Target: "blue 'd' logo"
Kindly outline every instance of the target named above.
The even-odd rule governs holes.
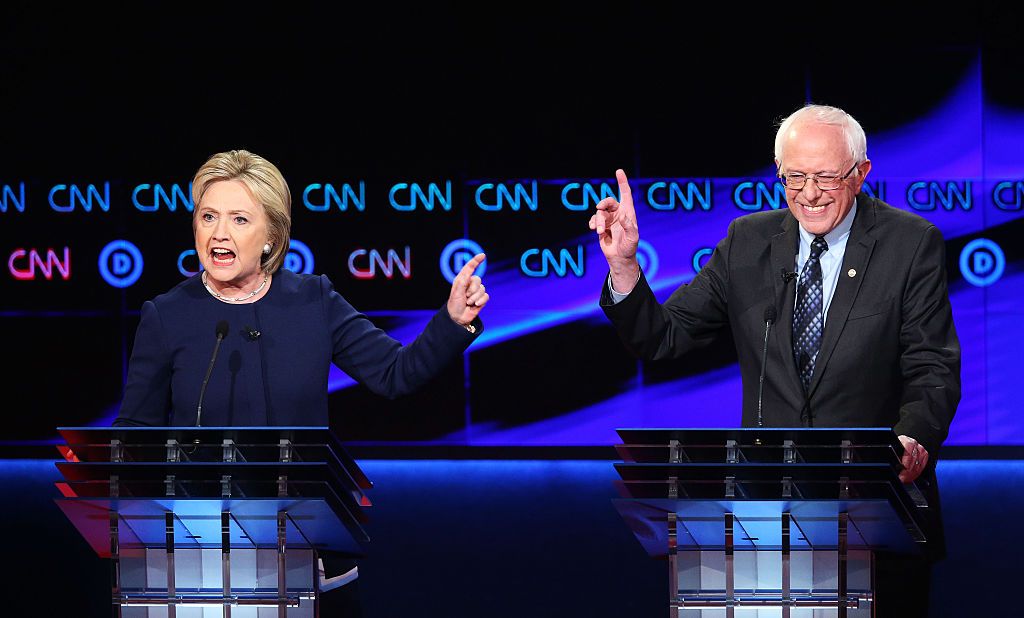
[[[141,276],[143,269],[143,257],[138,248],[132,243],[126,240],[114,240],[109,243],[101,250],[98,260],[98,266],[101,277],[110,285],[117,288],[125,288],[134,284]]]
[[[485,252],[478,243],[468,239],[458,239],[449,243],[442,251],[439,262],[441,273],[449,283],[453,282],[458,273],[474,255]],[[483,261],[477,268],[474,274],[482,277],[486,270],[487,261]]]
[[[193,248],[180,253],[177,260],[177,270],[185,277],[191,277],[198,274],[204,270],[202,263],[198,258],[197,253]],[[187,268],[185,262],[187,258],[191,263],[191,258],[195,258],[195,261],[198,265],[198,269],[194,271]]]
[[[704,247],[699,249],[693,254],[692,263],[693,270],[695,274],[700,272],[713,253],[713,249],[709,247]]]
[[[290,241],[289,251],[284,258],[283,268],[299,274],[312,274],[314,269],[314,258],[311,249],[304,243],[293,238]]]
[[[978,287],[986,287],[996,282],[1003,274],[1005,267],[1005,255],[1001,248],[993,241],[981,238],[973,240],[966,245],[960,254],[959,265],[963,277],[971,284]]]
[[[644,274],[648,282],[653,281],[659,269],[659,258],[657,253],[653,246],[648,242],[641,239],[638,244],[636,256],[640,267]]]

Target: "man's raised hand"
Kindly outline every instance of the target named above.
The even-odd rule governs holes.
[[[609,264],[613,289],[624,294],[631,291],[639,275],[639,267],[636,256],[639,239],[639,234],[633,201],[627,177],[623,169],[617,169],[616,174],[621,202],[612,197],[601,200],[596,207],[596,212],[589,221],[589,228],[597,233],[600,247]]]

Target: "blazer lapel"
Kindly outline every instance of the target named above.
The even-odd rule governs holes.
[[[876,210],[875,201],[863,194],[857,196],[858,211],[852,226],[836,287],[827,315],[822,337],[822,344],[815,363],[815,368],[808,394],[808,399],[814,393],[845,326],[849,314],[859,291],[876,239],[869,233],[875,222]],[[857,273],[851,277],[847,275],[851,268]]]
[[[794,270],[799,242],[798,224],[793,216],[787,216],[780,227],[781,231],[772,237],[771,252],[772,271],[770,275],[774,283],[775,298],[781,300],[776,329],[776,340],[788,381],[797,400],[803,400],[803,389],[797,371],[792,349],[792,321],[795,294],[792,281],[787,281],[783,274]]]

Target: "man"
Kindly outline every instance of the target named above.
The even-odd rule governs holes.
[[[625,172],[617,170],[621,202],[609,197],[601,201],[589,225],[596,233],[611,270],[600,303],[628,347],[640,357],[653,360],[677,357],[710,341],[723,327],[732,329],[743,382],[743,426],[758,426],[758,387],[766,322],[778,316],[768,345],[762,411],[764,427],[848,427],[881,426],[894,428],[903,446],[901,481],[918,481],[933,507],[938,508],[933,456],[945,438],[960,397],[960,353],[947,292],[943,238],[935,225],[859,192],[871,167],[863,128],[840,108],[807,105],[782,122],[775,141],[775,162],[784,185],[789,209],[752,214],[735,220],[707,263],[690,284],[678,288],[663,306],[657,302],[635,258],[640,234]],[[886,559],[878,562],[878,609],[888,615],[897,603],[914,616],[928,605],[928,567],[919,563],[909,572],[899,563],[899,590],[887,588],[887,566],[898,562]],[[942,555],[941,528],[936,522],[931,550],[932,558]]]

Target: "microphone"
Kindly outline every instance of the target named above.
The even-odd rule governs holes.
[[[222,320],[217,323],[215,331],[216,337],[216,341],[210,361],[203,380],[198,401],[196,426],[201,427],[201,416],[203,399],[221,343],[226,336],[229,328],[227,321]]]
[[[261,336],[261,332],[250,326],[246,325],[243,328],[247,336],[250,341],[255,341]]]
[[[794,271],[792,272],[787,271],[785,268],[780,269],[780,274],[782,278],[784,283],[788,283],[797,277],[798,273]]]
[[[763,388],[766,371],[766,359],[769,334],[772,325],[777,318],[777,314],[775,306],[767,306],[764,311],[765,332],[761,363],[761,370],[759,380],[757,414],[758,427],[763,427],[762,397],[763,393]]]

